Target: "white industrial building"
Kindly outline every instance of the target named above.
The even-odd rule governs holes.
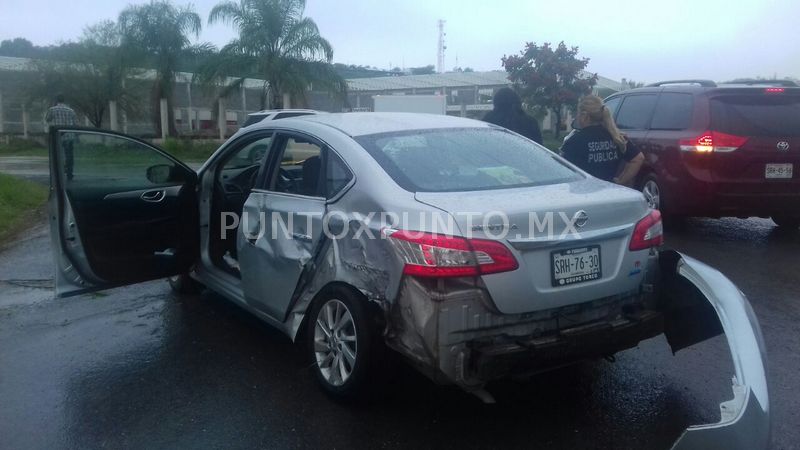
[[[348,79],[348,93],[346,102],[327,93],[311,90],[304,99],[291,99],[291,107],[303,107],[332,112],[349,111],[372,111],[375,95],[442,95],[446,97],[447,114],[480,119],[492,106],[491,101],[495,91],[510,84],[504,71],[484,72],[458,72],[424,75],[406,75]],[[264,80],[248,79],[241,88],[220,102],[214,94],[192,83],[192,73],[177,73],[174,100],[175,127],[182,135],[216,137],[222,132],[227,135],[232,134],[246,118],[247,114],[261,109],[261,96]],[[24,84],[33,69],[27,58],[0,57],[0,135],[27,136],[44,133],[43,116],[47,105],[43,102],[31,102],[26,99]],[[142,104],[143,112],[139,117],[126,117],[122,114],[109,114],[104,127],[146,137],[156,137],[150,113],[151,104],[145,94]],[[622,83],[599,76],[594,92],[605,95],[621,90]],[[128,83],[141,85],[143,94],[149,92],[148,86],[154,75],[151,71],[145,71]],[[543,126],[544,130],[552,128],[549,118],[545,116]]]

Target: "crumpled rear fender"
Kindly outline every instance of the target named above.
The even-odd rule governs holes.
[[[660,253],[662,298],[669,313],[665,334],[674,352],[703,340],[723,331],[730,349],[735,371],[732,382],[734,398],[720,405],[721,419],[719,423],[690,426],[674,444],[673,449],[763,449],[768,447],[770,438],[769,403],[766,375],[766,357],[761,330],[750,304],[743,293],[722,273],[690,257],[668,250]],[[709,306],[716,312],[716,317],[708,316]],[[687,291],[687,284],[693,287]]]

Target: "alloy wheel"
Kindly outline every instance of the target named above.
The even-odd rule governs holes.
[[[644,195],[649,207],[653,209],[660,209],[660,190],[658,185],[655,181],[651,179],[646,181],[642,189],[642,192]]]
[[[320,308],[316,321],[314,335],[314,352],[317,365],[325,381],[334,386],[341,386],[346,382],[352,373],[356,363],[357,349],[356,329],[351,312],[343,302],[337,299],[330,299]]]

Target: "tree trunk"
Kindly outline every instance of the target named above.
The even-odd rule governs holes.
[[[162,136],[161,121],[160,101],[163,97],[167,99],[167,135],[173,137],[177,137],[177,130],[175,126],[174,106],[174,100],[171,88],[167,90],[159,77],[154,84],[152,91],[152,95],[151,100],[153,107],[151,114],[152,121],[155,126],[156,136]]]
[[[556,125],[554,135],[555,139],[558,139],[560,137],[560,133],[562,124],[562,119],[561,108],[560,106],[552,110],[554,115],[556,119]]]
[[[151,93],[151,120],[154,126],[155,134],[156,138],[162,136],[161,123],[160,101],[161,97],[161,91],[160,86],[157,81],[153,86]]]

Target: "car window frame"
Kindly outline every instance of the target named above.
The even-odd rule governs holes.
[[[355,173],[344,158],[337,152],[329,146],[326,146],[322,161],[322,168],[321,170],[324,174],[323,179],[325,190],[325,195],[327,203],[333,203],[343,196],[345,192],[349,190],[351,186],[355,183]],[[330,163],[330,156],[331,154],[337,157],[342,163],[344,168],[350,175],[348,182],[332,195],[327,189],[328,185],[327,180],[328,166]]]
[[[603,101],[604,105],[608,106],[607,105],[608,102],[618,100],[619,102],[618,106],[612,111],[612,118],[616,120],[616,116],[619,111],[620,107],[624,101],[627,96],[627,95],[623,94],[621,95],[614,95],[610,96]]]
[[[266,156],[259,166],[258,173],[255,184],[251,189],[251,192],[259,188],[262,184],[265,174],[266,164],[270,158],[275,142],[276,130],[261,129],[254,130],[239,137],[227,144],[225,150],[217,155],[212,156],[213,160],[210,164],[211,169],[210,171],[213,176],[215,184],[226,162],[240,151],[257,140],[264,138],[268,135],[272,136],[267,152]]]
[[[684,131],[690,129],[694,120],[695,108],[695,96],[690,93],[684,92],[666,91],[658,92],[658,96],[647,127],[648,130],[659,131]],[[690,108],[688,121],[685,127],[681,128],[653,128],[653,120],[664,95],[677,95],[688,96],[690,99]]]
[[[614,119],[617,126],[621,131],[648,131],[659,98],[660,92],[644,92],[642,93],[628,94],[624,96],[624,98],[616,112]],[[645,96],[650,96],[654,97],[654,103],[649,115],[642,128],[625,128],[620,126],[618,119],[619,114],[627,101],[635,97],[642,97]]]
[[[315,136],[295,130],[275,129],[274,145],[284,145],[284,148],[279,151],[271,152],[268,159],[263,184],[259,184],[258,192],[290,196],[299,198],[323,200],[328,204],[338,201],[356,182],[356,174],[345,158],[330,145],[323,140]],[[323,196],[310,196],[302,194],[275,191],[273,187],[278,168],[286,148],[283,143],[287,138],[298,137],[308,141],[321,148],[320,152],[321,164],[319,181],[323,187]],[[350,175],[350,180],[332,196],[327,191],[327,176],[328,156],[331,152],[339,158]]]

